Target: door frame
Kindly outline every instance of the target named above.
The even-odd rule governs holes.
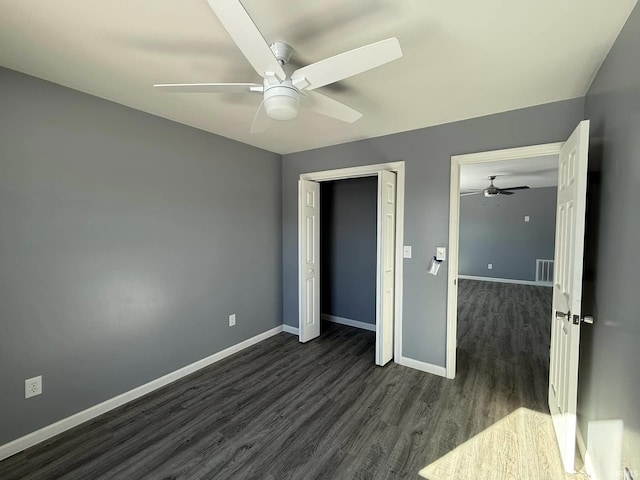
[[[447,304],[446,362],[446,377],[450,379],[455,378],[456,370],[457,335],[458,271],[460,207],[460,166],[506,160],[520,160],[534,157],[554,155],[559,155],[564,142],[552,143],[498,150],[461,155],[451,156],[450,212],[449,233],[449,258]]]
[[[375,176],[382,170],[393,171],[396,175],[396,221],[395,244],[394,309],[394,363],[402,357],[402,316],[403,294],[403,258],[404,224],[405,182],[405,161],[395,161],[395,162],[367,165],[304,173],[300,174],[299,179],[320,182]],[[380,242],[380,230],[377,228],[376,243]],[[381,260],[381,252],[377,252],[377,265]],[[298,251],[300,251],[300,236],[298,236]],[[300,261],[298,257],[298,273],[300,270]],[[300,315],[299,317],[298,327],[300,333]],[[300,289],[300,282],[298,278],[298,289]]]

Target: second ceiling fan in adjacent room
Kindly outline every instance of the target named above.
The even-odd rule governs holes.
[[[474,195],[482,193],[486,197],[494,197],[500,195],[511,195],[517,190],[522,190],[529,189],[529,186],[518,186],[502,188],[496,187],[494,184],[494,180],[496,179],[497,175],[487,177],[490,181],[490,185],[485,188],[481,190],[473,191],[469,191],[461,193],[461,196]]]

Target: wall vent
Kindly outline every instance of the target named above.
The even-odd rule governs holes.
[[[554,261],[545,259],[536,259],[536,283],[542,285],[551,286],[553,285],[554,265]]]

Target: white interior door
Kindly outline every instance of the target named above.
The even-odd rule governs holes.
[[[582,121],[561,149],[559,163],[555,253],[555,271],[554,278],[550,360],[549,405],[557,438],[565,469],[570,472],[574,470],[576,434],[577,388],[581,313],[583,260],[584,247],[589,121]]]
[[[393,336],[394,311],[395,257],[396,202],[396,173],[388,171],[380,171],[378,175],[378,243],[377,247],[378,251],[376,301],[376,364],[382,366],[392,360],[394,343]]]
[[[299,180],[299,217],[298,221],[299,231],[299,341],[305,342],[320,336],[320,277],[319,258],[320,234],[319,230],[320,210],[319,202],[320,198],[320,183],[306,180]]]

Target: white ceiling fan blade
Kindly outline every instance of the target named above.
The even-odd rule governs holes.
[[[460,196],[463,196],[476,195],[484,192],[481,191],[478,191],[476,192],[471,192],[461,193]]]
[[[259,75],[264,76],[266,72],[272,72],[281,80],[285,79],[286,75],[280,64],[260,32],[242,5],[239,0],[207,0],[213,10],[238,47]]]
[[[316,92],[309,92],[307,97],[310,108],[319,113],[326,116],[349,123],[353,123],[362,117],[362,113],[359,112],[346,105],[331,98]]]
[[[186,84],[155,84],[154,87],[166,92],[183,93],[243,93],[252,92],[261,93],[263,90],[263,85],[254,83],[188,83]]]
[[[270,120],[266,113],[264,105],[264,100],[260,105],[254,117],[251,127],[251,133],[257,133],[264,132],[268,128]]]
[[[298,69],[291,76],[294,85],[301,89],[312,90],[377,67],[402,57],[402,52],[398,39],[393,37],[388,39],[357,48]]]

